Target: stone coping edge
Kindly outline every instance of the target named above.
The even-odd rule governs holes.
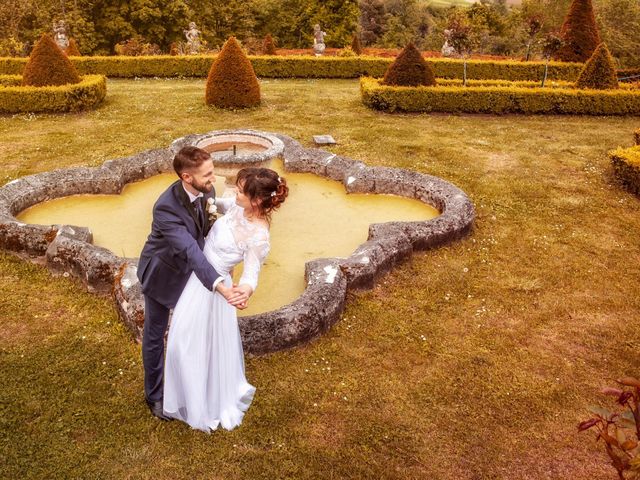
[[[202,148],[211,143],[212,140],[229,138],[228,142],[235,137],[243,137],[247,140],[259,140],[259,144],[268,144],[269,146],[265,151],[235,156],[231,154],[225,155],[219,155],[215,157],[216,164],[235,165],[263,162],[282,155],[284,148],[284,144],[277,136],[263,132],[251,130],[222,130],[203,135],[196,135],[199,139],[195,146]],[[183,139],[178,139],[172,143],[171,148],[175,149],[191,143],[185,143]]]
[[[368,167],[363,163],[319,149],[304,147],[290,137],[274,133],[284,144],[283,158],[285,171],[311,173],[342,182],[348,193],[369,193],[392,194],[418,199],[438,209],[442,214],[433,220],[412,222],[391,222],[370,225],[367,240],[347,258],[316,259],[305,264],[306,289],[297,300],[276,310],[238,319],[244,349],[247,354],[259,355],[295,347],[319,337],[341,319],[348,289],[372,288],[376,280],[416,251],[439,247],[464,237],[471,231],[475,217],[474,205],[462,190],[439,178],[403,169],[384,167]],[[31,206],[51,199],[77,194],[118,194],[126,184],[171,171],[174,153],[185,144],[195,145],[206,135],[190,135],[174,141],[169,148],[148,150],[132,156],[108,161],[98,167],[79,167],[50,171],[19,178],[0,187],[0,248],[33,257],[44,258],[47,268],[54,274],[68,274],[80,279],[89,291],[113,296],[119,316],[137,341],[141,340],[144,314],[144,303],[140,285],[136,277],[137,259],[121,258],[110,251],[92,244],[92,234],[87,227],[63,225],[46,226],[25,224],[14,218],[18,213]]]

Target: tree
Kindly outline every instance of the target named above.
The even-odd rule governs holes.
[[[73,37],[69,39],[69,44],[65,52],[67,56],[81,56],[81,54],[75,41]]]
[[[534,43],[536,37],[541,30],[543,25],[542,20],[539,16],[532,16],[527,19],[526,24],[526,33],[528,38],[526,48],[527,46],[525,61],[529,61],[530,57],[532,44]]]
[[[600,41],[599,32],[595,20],[592,2],[591,0],[573,0],[561,29],[560,33],[564,43],[560,50],[555,54],[558,60],[570,62],[585,62],[593,53]]]
[[[378,42],[383,35],[386,21],[386,17],[385,8],[381,0],[360,0],[359,5],[359,22],[361,33],[362,42],[366,45],[372,45]]]
[[[384,33],[379,43],[383,46],[393,48],[403,46],[410,42],[414,43],[418,47],[422,47],[426,38],[432,29],[433,21],[429,10],[425,5],[417,0],[386,0],[384,5],[386,18],[385,23]]]
[[[474,33],[470,24],[464,12],[457,10],[450,16],[448,25],[447,27],[450,33],[449,38],[450,45],[464,58],[463,66],[463,85],[467,86],[467,61],[477,43],[477,33]]]
[[[254,4],[250,1],[228,0],[189,0],[190,10],[193,20],[197,22],[198,26],[202,33],[203,39],[211,46],[218,47],[224,44],[226,39],[233,36],[242,40],[251,37],[264,38],[268,32],[272,32],[278,37],[277,29],[264,32],[260,34],[256,30],[257,23]]]
[[[230,37],[225,44],[213,64],[208,75],[205,98],[207,104],[223,108],[245,108],[260,105],[260,87],[253,67],[235,37]]]
[[[543,78],[540,86],[544,88],[548,74],[548,65],[550,60],[563,45],[563,41],[561,37],[557,34],[552,32],[547,35],[544,40],[543,45],[543,55],[545,59],[545,66]]]
[[[603,89],[618,89],[618,83],[615,64],[605,43],[601,43],[596,49],[591,57],[584,66],[576,82],[576,88]]]
[[[266,55],[277,55],[275,44],[271,34],[267,34],[265,38],[264,39],[263,44],[262,53]]]
[[[352,51],[357,55],[361,55],[363,50],[362,51],[362,47],[358,33],[357,32],[353,34],[351,45],[351,47]]]
[[[432,86],[436,85],[435,75],[429,64],[425,61],[420,52],[413,43],[409,43],[403,50],[389,67],[385,73],[382,83],[386,85],[405,86],[422,86],[420,85]]]
[[[41,86],[60,85],[79,83],[80,78],[75,68],[63,52],[48,34],[44,34],[35,46],[23,71],[23,85],[41,87]]]
[[[603,40],[607,45],[611,53],[620,63],[623,68],[640,67],[640,2],[636,0],[599,0],[596,14]]]

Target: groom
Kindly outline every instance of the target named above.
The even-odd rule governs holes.
[[[190,276],[193,271],[207,289],[215,292],[222,278],[207,260],[203,253],[205,238],[212,224],[205,212],[208,198],[215,198],[213,162],[208,152],[194,146],[185,146],[175,155],[173,166],[179,178],[159,198],[154,206],[151,232],[140,255],[137,273],[145,300],[145,311],[142,347],[145,399],[153,415],[163,420],[169,420],[163,413],[163,382],[165,339],[170,309],[174,308]],[[240,309],[245,308],[248,295],[242,290],[234,288],[225,297],[230,304]]]

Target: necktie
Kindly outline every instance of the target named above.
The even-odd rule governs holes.
[[[204,228],[204,214],[201,203],[200,198],[197,198],[193,203],[196,213],[199,224],[201,228]]]

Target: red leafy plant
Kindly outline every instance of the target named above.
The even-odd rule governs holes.
[[[596,441],[603,440],[605,449],[611,460],[612,465],[617,471],[620,480],[640,479],[640,380],[632,377],[625,377],[616,381],[622,388],[607,387],[602,390],[603,394],[615,397],[617,405],[622,407],[623,411],[612,411],[599,407],[591,407],[590,410],[595,416],[578,424],[578,431],[585,431],[593,428],[597,430]]]

